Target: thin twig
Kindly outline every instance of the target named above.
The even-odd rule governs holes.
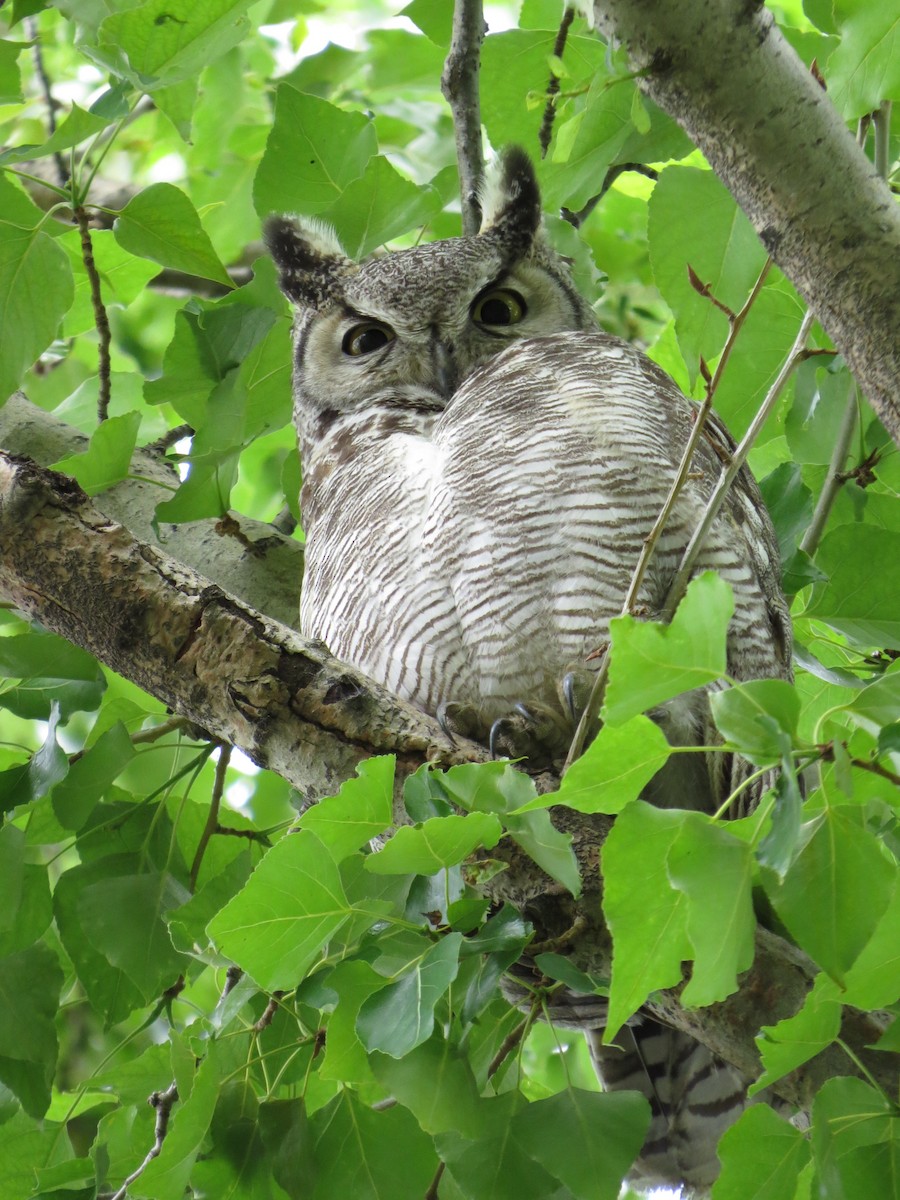
[[[130,739],[132,744],[153,743],[169,733],[186,729],[190,723],[185,717],[173,717],[150,729],[140,731],[132,735]]]
[[[692,429],[684,449],[681,460],[665,501],[653,527],[646,538],[632,576],[620,615],[631,613],[655,549],[689,474],[696,446],[703,433],[715,395],[739,333],[762,288],[771,266],[771,259],[767,259],[744,305],[738,313],[728,311],[729,333],[720,355],[714,375],[707,381],[705,398],[696,413]],[[595,727],[603,702],[609,673],[610,651],[608,646],[604,652],[586,705],[576,728],[563,769],[563,774],[582,752],[591,732]],[[708,288],[697,280],[697,290],[711,299]]]
[[[173,1082],[165,1092],[153,1092],[147,1101],[156,1110],[155,1133],[154,1144],[136,1170],[126,1178],[119,1190],[113,1195],[112,1200],[125,1200],[129,1186],[137,1180],[150,1164],[160,1153],[167,1133],[171,1111],[178,1098],[177,1085]]]
[[[530,1015],[520,1022],[506,1037],[488,1067],[487,1078],[492,1078],[500,1068],[508,1056],[519,1044],[532,1023],[532,1019]]]
[[[233,747],[222,742],[216,769],[210,804],[205,825],[200,837],[191,868],[189,880],[189,890],[194,893],[203,857],[209,841],[217,829],[219,812],[224,789],[226,775]]]
[[[98,362],[99,391],[98,406],[98,419],[101,423],[107,419],[110,399],[111,373],[111,360],[110,356],[111,334],[106,310],[102,298],[100,277],[95,263],[88,215],[83,205],[79,205],[73,210],[80,235],[83,259],[90,286],[95,325],[97,329],[99,341]]]
[[[481,208],[479,192],[483,171],[479,85],[480,50],[486,30],[481,0],[455,0],[452,40],[442,73],[441,90],[451,109],[455,131],[461,200],[462,230],[464,236],[476,236],[481,226]]]
[[[825,481],[815,507],[811,521],[799,544],[799,549],[812,557],[818,547],[834,502],[846,479],[843,470],[857,426],[858,410],[856,381],[851,377],[848,390],[842,422],[832,453]]]
[[[628,172],[640,174],[653,180],[657,180],[659,176],[659,170],[641,163],[627,162],[613,165],[607,171],[599,192],[588,200],[580,211],[576,213],[564,206],[560,211],[561,217],[577,228],[587,219],[619,176]]]
[[[185,438],[193,436],[195,431],[191,425],[185,423],[169,430],[159,438],[146,444],[144,449],[153,454],[163,454],[179,441]]]
[[[423,1200],[438,1200],[439,1196],[439,1185],[445,1169],[445,1163],[440,1160],[434,1176],[424,1195]]]
[[[679,569],[671,585],[660,619],[666,623],[670,620],[682,598],[709,530],[719,512],[731,486],[741,469],[763,426],[773,411],[792,372],[805,355],[805,343],[815,319],[813,312],[809,310],[805,315],[790,352],[745,435],[733,453],[731,462],[724,470],[708,501],[702,517],[683,553]]]
[[[560,77],[551,72],[546,91],[547,99],[538,138],[542,159],[545,158],[551,142],[556,110],[556,98],[560,88]],[[567,6],[564,10],[552,52],[555,59],[562,59],[569,31],[575,16],[574,6]]]
[[[54,100],[52,94],[51,82],[47,73],[43,59],[41,37],[36,17],[31,15],[26,22],[27,33],[33,44],[33,58],[35,72],[40,83],[47,109],[47,124],[50,137],[55,133],[57,126]],[[69,191],[70,175],[62,155],[57,150],[52,156],[56,168],[58,183],[67,193]]]

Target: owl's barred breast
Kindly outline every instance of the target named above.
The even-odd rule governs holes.
[[[609,619],[619,614],[636,560],[669,489],[693,421],[694,407],[653,363],[631,346],[606,334],[576,332],[519,341],[471,373],[439,415],[427,402],[419,413],[405,396],[405,416],[399,417],[389,395],[373,395],[369,411],[340,418],[315,448],[305,470],[317,475],[317,504],[309,525],[301,620],[304,634],[324,639],[332,651],[432,714],[443,701],[471,702],[490,721],[519,701],[553,699],[558,680],[605,640]],[[771,531],[755,512],[756,496],[734,498],[713,527],[697,569],[715,568],[732,584],[737,604],[729,641],[729,667],[737,677],[783,675],[776,636],[759,637],[780,621],[760,587],[759,572],[772,559]],[[660,610],[681,555],[722,465],[710,441],[701,439],[694,465],[701,477],[688,482],[661,540],[637,603],[651,616]]]

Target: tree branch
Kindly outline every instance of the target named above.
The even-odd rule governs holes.
[[[768,9],[734,0],[594,0],[595,22],[607,38],[624,44],[642,89],[689,133],[751,221],[769,253],[801,293],[842,354],[894,441],[900,443],[900,339],[900,213],[890,190],[858,146],[825,93],[780,34]]]
[[[226,536],[217,518],[178,524],[154,524],[155,507],[181,482],[173,466],[159,454],[138,449],[131,460],[131,475],[102,494],[103,512],[129,529],[138,539],[164,551],[255,608],[263,609],[278,621],[296,628],[298,624],[300,584],[303,570],[303,544],[283,534],[271,525],[240,515],[241,538]],[[89,439],[51,414],[30,403],[22,393],[15,393],[0,410],[0,447],[15,455],[26,455],[45,467],[87,448]]]
[[[463,236],[473,236],[478,233],[481,222],[479,191],[483,170],[479,85],[480,48],[486,31],[481,0],[455,0],[452,41],[442,74],[441,89],[450,106],[455,130],[460,187]]]

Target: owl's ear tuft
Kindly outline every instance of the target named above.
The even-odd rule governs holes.
[[[500,243],[512,259],[528,252],[540,229],[541,217],[540,193],[533,164],[526,152],[516,145],[505,149],[486,174],[481,198],[483,215],[480,236],[487,236]]]
[[[342,294],[342,279],[357,270],[356,264],[345,255],[331,227],[313,218],[301,219],[274,215],[265,222],[263,232],[265,244],[277,267],[281,289],[292,302],[301,307],[319,309],[339,300]]]

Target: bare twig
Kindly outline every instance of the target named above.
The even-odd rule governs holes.
[[[120,1188],[113,1196],[111,1200],[125,1200],[129,1186],[137,1180],[150,1164],[160,1153],[167,1133],[171,1111],[178,1098],[177,1085],[173,1082],[164,1092],[153,1092],[147,1102],[156,1110],[155,1137],[154,1143],[145,1158],[135,1171],[127,1177]]]
[[[194,893],[203,857],[210,839],[216,831],[221,801],[224,791],[225,780],[232,750],[232,746],[222,743],[220,747],[219,757],[217,762],[210,804],[205,825],[200,837],[191,868],[189,880],[189,890]]]
[[[186,729],[189,725],[188,721],[181,717],[175,716],[150,729],[140,731],[131,736],[131,744],[153,743],[169,733]]]
[[[107,419],[110,399],[111,369],[110,348],[111,336],[107,313],[102,298],[100,278],[95,263],[88,215],[83,205],[79,205],[73,210],[80,235],[83,259],[90,286],[94,318],[99,340],[98,363],[99,390],[98,407],[98,419],[101,423]]]
[[[506,1037],[488,1067],[487,1078],[492,1078],[512,1051],[517,1047],[532,1024],[532,1018],[530,1014],[522,1020]]]
[[[577,228],[587,219],[619,176],[627,172],[633,172],[654,180],[659,178],[659,170],[641,163],[627,162],[611,166],[607,171],[599,192],[588,200],[580,211],[576,213],[569,209],[564,207],[560,210],[561,217]]]
[[[144,448],[149,452],[163,454],[179,441],[194,434],[193,427],[185,423],[171,429],[159,438],[147,444]]]
[[[479,87],[480,48],[486,31],[481,0],[455,0],[452,41],[442,74],[441,89],[451,109],[455,130],[461,199],[462,231],[464,236],[473,236],[479,232],[481,221],[479,189],[483,173]]]
[[[275,991],[271,995],[264,1011],[260,1017],[252,1027],[254,1032],[259,1033],[269,1026],[280,1006],[280,1000],[285,995],[284,991]]]
[[[724,469],[690,541],[682,556],[681,564],[670,588],[666,603],[661,614],[661,620],[669,622],[683,596],[706,536],[746,458],[767,419],[771,414],[792,372],[805,355],[804,345],[816,316],[810,311],[805,315],[791,350],[744,437],[735,450],[730,464]]]
[[[622,609],[622,616],[631,612],[656,546],[689,474],[696,445],[703,433],[715,395],[739,333],[762,288],[771,266],[771,259],[767,259],[744,305],[737,314],[717,303],[728,316],[730,329],[714,374],[707,382],[705,397],[698,410],[677,471],[662,508],[653,527],[647,536],[632,576]],[[582,752],[590,733],[595,727],[604,696],[608,677],[610,652],[607,646],[595,677],[589,699],[579,721],[563,768],[564,773]],[[695,288],[712,301],[708,286],[696,281]],[[688,267],[693,282],[696,277]]]
[[[846,478],[842,470],[856,431],[858,414],[857,389],[855,381],[851,376],[841,426],[833,450],[824,484],[816,504],[811,521],[799,544],[800,549],[811,557],[818,547],[834,502]]]
[[[33,43],[33,57],[35,73],[40,83],[47,109],[47,123],[49,135],[52,136],[57,127],[55,108],[56,103],[53,98],[51,84],[43,59],[41,39],[36,16],[29,16],[26,23],[28,34]],[[62,155],[57,151],[52,156],[56,171],[58,182],[61,188],[68,191],[70,180],[69,170]]]
[[[547,87],[547,99],[538,138],[542,159],[545,158],[551,142],[556,110],[556,97],[560,88],[560,76],[551,72]],[[569,30],[574,19],[575,11],[573,6],[567,6],[564,11],[553,48],[554,59],[561,59],[564,52]]]

